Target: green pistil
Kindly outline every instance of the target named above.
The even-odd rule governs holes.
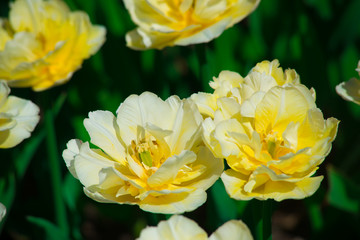
[[[152,167],[152,160],[151,153],[148,151],[144,151],[140,153],[139,154],[140,160],[146,165],[149,167]]]
[[[272,141],[269,141],[268,144],[268,151],[273,158],[274,158],[274,152],[276,147],[276,143]]]

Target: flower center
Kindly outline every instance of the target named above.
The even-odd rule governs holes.
[[[283,138],[278,133],[271,130],[270,132],[266,134],[264,133],[262,136],[262,150],[268,152],[272,159],[278,159],[282,156],[292,151],[286,147]]]
[[[151,169],[154,171],[156,171],[166,159],[165,156],[163,149],[158,142],[153,136],[149,136],[137,141],[133,140],[130,147],[129,148],[129,152],[132,157],[132,158],[137,160],[142,164],[145,169]]]

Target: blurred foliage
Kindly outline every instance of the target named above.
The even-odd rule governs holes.
[[[263,0],[256,11],[242,22],[227,30],[218,39],[203,45],[167,48],[161,51],[155,50],[140,52],[127,48],[124,37],[126,32],[135,27],[121,0],[92,1],[86,0],[65,0],[73,10],[83,10],[89,14],[92,22],[107,26],[107,41],[98,53],[86,61],[67,84],[49,90],[48,96],[55,96],[49,102],[56,102],[57,96],[67,96],[57,115],[55,123],[60,158],[67,141],[75,137],[88,141],[89,137],[83,126],[83,120],[89,112],[100,109],[115,112],[121,102],[131,94],[139,94],[145,91],[152,91],[164,99],[174,94],[183,98],[199,91],[209,91],[208,82],[223,70],[238,71],[243,77],[258,62],[277,58],[283,68],[293,68],[299,73],[302,83],[316,90],[318,107],[322,110],[326,118],[332,116],[341,120],[338,135],[331,152],[319,169],[317,174],[326,176],[319,190],[311,197],[301,201],[288,200],[274,204],[273,227],[274,239],[301,237],[307,239],[360,239],[360,189],[360,137],[359,132],[360,106],[344,101],[335,92],[335,86],[341,82],[357,76],[355,69],[360,58],[360,0]],[[62,232],[55,224],[54,209],[50,183],[51,169],[47,158],[44,137],[44,125],[41,121],[30,139],[13,149],[1,150],[2,164],[0,170],[0,200],[9,208],[6,218],[0,225],[0,239],[65,239]],[[66,203],[71,239],[134,239],[147,224],[153,225],[167,216],[145,213],[135,206],[101,204],[87,198],[82,192],[82,185],[70,175],[65,166],[61,161],[63,185],[62,194]],[[227,220],[236,218],[243,219],[255,234],[257,219],[256,213],[261,203],[255,200],[244,202],[232,200],[226,194],[222,184],[219,180],[208,192],[208,201],[196,211],[184,214],[196,221],[210,233]],[[29,99],[40,105],[42,94],[35,93],[28,89],[11,89],[13,95]],[[8,0],[0,0],[0,14],[5,18],[8,14]],[[291,227],[284,223],[284,216],[295,216],[295,224]]]

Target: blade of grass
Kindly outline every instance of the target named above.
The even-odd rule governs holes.
[[[54,124],[54,118],[53,113],[51,109],[46,109],[44,117],[46,133],[47,133],[46,138],[46,142],[48,153],[49,162],[51,171],[51,179],[53,187],[52,186],[53,193],[53,197],[55,210],[56,222],[63,232],[68,236],[69,228],[67,222],[65,203],[62,196],[62,186],[61,169],[58,157],[58,153],[56,135]]]
[[[271,240],[272,238],[272,232],[271,228],[272,224],[271,225],[272,209],[272,201],[270,200],[264,200],[266,201],[262,201],[262,206],[261,211],[257,210],[255,211],[258,213],[262,213],[262,216],[256,226],[257,239],[262,240]]]

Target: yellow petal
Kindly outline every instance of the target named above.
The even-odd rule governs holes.
[[[185,212],[189,212],[194,210],[206,202],[206,192],[202,189],[196,189],[198,190],[193,190],[189,192],[173,193],[168,194],[164,194],[160,196],[149,196],[139,203],[139,206],[142,210],[151,212],[171,214],[177,214]]]
[[[169,182],[172,182],[176,177],[177,173],[184,165],[189,164],[195,161],[196,159],[196,154],[190,151],[182,151],[179,156],[175,155],[167,159],[154,174],[149,177],[147,181],[150,186],[153,187],[165,184]]]

